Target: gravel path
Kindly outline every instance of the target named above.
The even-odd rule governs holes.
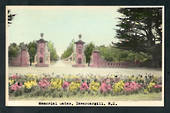
[[[58,74],[76,74],[85,75],[89,74],[100,75],[117,74],[124,75],[136,75],[141,74],[143,75],[151,73],[152,74],[161,76],[162,74],[162,73],[161,69],[157,69],[139,68],[94,68],[86,67],[80,68],[72,67],[70,64],[62,62],[63,61],[59,61],[54,64],[53,64],[48,67],[36,67],[32,66],[28,67],[9,67],[8,70],[9,75],[18,73],[19,74],[25,74],[29,73],[38,74],[53,74],[51,73]]]

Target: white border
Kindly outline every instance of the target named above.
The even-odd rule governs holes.
[[[162,100],[160,101],[113,101],[119,105],[117,106],[126,106],[133,107],[131,106],[138,107],[136,106],[145,107],[143,106],[148,107],[164,107],[164,75],[164,41],[164,28],[165,30],[164,21],[165,17],[164,16],[165,10],[164,6],[112,6],[112,7],[129,8],[158,8],[156,7],[162,8]],[[8,106],[36,106],[43,107],[39,105],[37,103],[41,101],[9,101],[8,98],[9,98],[8,91],[8,56],[8,44],[9,46],[8,37],[8,22],[6,21],[6,53],[6,80],[5,87],[6,85],[5,92],[6,93],[5,100],[5,105]],[[26,6],[28,5],[16,6],[15,6],[10,5],[6,6],[6,20],[8,15],[7,8],[13,7],[24,8],[46,8],[65,7],[110,7],[108,6]],[[77,106],[75,101],[68,101],[66,102],[71,102],[75,105],[72,106]],[[102,102],[106,103],[109,101],[103,101]],[[45,102],[52,102],[50,101],[42,101]],[[90,102],[88,101],[80,101],[83,102]],[[44,107],[50,105],[43,105]],[[98,106],[93,106],[96,107],[100,107]],[[56,106],[60,106],[62,105],[58,105]],[[82,105],[85,107],[87,106]],[[93,102],[95,102],[94,100]],[[112,107],[114,107],[113,105]]]

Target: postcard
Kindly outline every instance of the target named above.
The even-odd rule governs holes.
[[[164,107],[164,6],[26,6],[17,6],[7,5],[6,8],[6,98],[6,106],[36,106],[40,107],[53,106],[68,106],[99,107],[134,106],[145,106]]]

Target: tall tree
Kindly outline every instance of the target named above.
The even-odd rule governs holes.
[[[60,58],[59,57],[57,53],[53,43],[50,41],[48,43],[48,48],[50,52],[50,60],[52,61],[56,61]]]
[[[86,45],[85,48],[84,53],[86,57],[86,64],[87,62],[89,66],[90,63],[90,60],[93,49],[94,51],[95,45],[92,43],[90,43]]]
[[[28,50],[30,57],[30,65],[32,65],[32,63],[33,63],[35,59],[34,60],[37,50],[37,43],[34,41],[33,41],[29,43],[28,46]]]
[[[72,40],[67,48],[63,53],[61,56],[61,59],[64,59],[70,56],[74,51],[74,42],[76,41]]]
[[[119,48],[124,49],[131,50],[137,52],[142,52],[147,53],[147,54],[152,56],[152,64],[154,64],[154,66],[158,66],[161,62],[161,58],[162,48],[161,50],[162,44],[162,8],[121,8],[117,11],[123,14],[123,16],[119,18],[120,22],[117,26],[119,27],[116,31],[117,33],[116,38],[120,39],[120,42],[117,43],[111,42]]]

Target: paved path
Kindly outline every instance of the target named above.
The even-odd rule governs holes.
[[[68,63],[66,63],[62,61],[58,61],[54,64],[52,64],[48,67],[36,67],[32,66],[28,67],[11,67],[7,68],[9,69],[8,73],[11,75],[12,74],[18,73],[19,74],[25,74],[29,73],[40,74],[53,74],[51,73],[60,74],[78,74],[85,75],[89,74],[102,75],[113,74],[130,75],[136,75],[141,74],[145,75],[147,73],[152,73],[152,74],[161,76],[162,74],[161,70],[160,69],[156,69],[138,68],[92,68],[88,67],[80,68],[72,67],[72,65]]]

